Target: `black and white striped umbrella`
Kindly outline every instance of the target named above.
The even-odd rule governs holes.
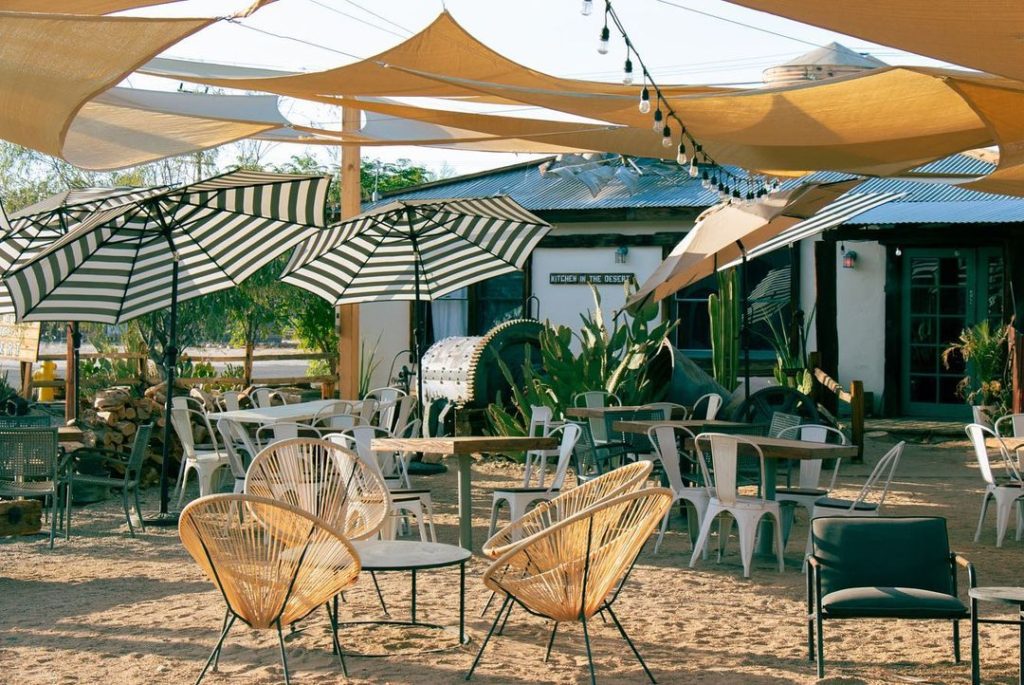
[[[506,196],[474,198],[401,201],[389,203],[332,226],[296,247],[281,279],[312,292],[335,304],[398,300],[431,300],[476,282],[522,268],[534,247],[550,229],[549,225]]]
[[[94,210],[27,262],[14,267],[4,278],[19,320],[73,320],[116,324],[169,306],[170,343],[164,356],[168,387],[173,387],[177,356],[176,321],[178,302],[235,286],[326,224],[324,211],[329,180],[327,176],[273,174],[239,170],[176,188],[163,188],[128,202]],[[161,513],[167,513],[172,392],[166,398],[163,467],[161,471]]]
[[[0,275],[5,275],[29,262],[45,249],[64,236],[81,221],[96,211],[134,202],[167,190],[167,185],[147,188],[130,187],[69,189],[56,194],[11,214],[9,222],[0,230]],[[15,314],[14,305],[6,288],[0,288],[0,314]]]
[[[233,287],[324,225],[324,207],[329,179],[325,176],[289,175],[247,171],[234,171],[189,185],[152,192],[125,203],[92,212],[25,262],[22,256],[4,278],[19,320],[76,320],[116,324],[181,301]],[[38,243],[52,226],[26,239],[30,251],[33,239]],[[12,226],[15,241],[20,232]]]

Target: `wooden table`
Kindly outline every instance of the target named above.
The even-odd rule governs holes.
[[[518,452],[558,448],[558,438],[548,437],[504,436],[456,436],[432,438],[381,438],[372,440],[371,449],[377,451],[423,452],[429,454],[450,454],[458,457],[459,544],[465,549],[472,550],[471,462],[473,454]]]
[[[282,405],[277,405],[270,407],[218,412],[211,412],[208,417],[214,425],[219,418],[227,418],[243,423],[271,424],[281,422],[299,422],[311,420],[322,410],[334,406],[340,400],[316,400],[305,402]]]
[[[642,434],[646,435],[651,427],[659,425],[668,425],[685,428],[695,433],[706,432],[720,432],[727,433],[735,431],[764,428],[767,424],[756,424],[721,420],[687,419],[688,420],[656,421],[645,420],[641,421],[627,420],[617,421],[612,424],[613,429],[621,432]]]
[[[575,407],[567,408],[564,413],[567,417],[579,419],[602,418],[609,412],[653,411],[657,410],[662,412],[662,408],[637,405],[631,405],[627,406],[584,407]],[[682,409],[675,408],[672,415],[677,415]]]
[[[978,629],[980,623],[993,624],[1014,625],[1018,626],[1018,683],[1024,685],[1024,587],[977,587],[969,589],[969,595],[971,599],[971,641],[972,685],[980,685],[980,651]],[[994,602],[1013,606],[1018,614],[1018,618],[1012,619],[980,618],[978,614],[978,601]]]

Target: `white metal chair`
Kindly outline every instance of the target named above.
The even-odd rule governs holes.
[[[227,418],[220,418],[217,423],[217,429],[228,457],[230,469],[234,478],[234,485],[233,492],[236,494],[244,492],[244,488],[247,466],[258,452],[251,438],[245,428],[240,422]]]
[[[841,460],[836,458],[831,478],[827,488],[820,488],[820,480],[823,463],[821,459],[799,459],[799,467],[797,487],[783,487],[776,490],[776,500],[782,505],[783,527],[783,539],[787,542],[792,525],[795,507],[800,506],[807,510],[809,518],[813,513],[814,505],[817,500],[828,495],[834,489]],[[828,443],[831,437],[836,444],[847,445],[848,441],[844,432],[829,426],[808,424],[791,426],[780,431],[776,437],[787,439],[795,439],[809,442]]]
[[[695,437],[695,445],[709,498],[709,504],[688,566],[692,568],[703,553],[709,539],[711,527],[718,516],[724,513],[730,514],[738,527],[740,551],[744,577],[749,577],[757,531],[762,518],[767,515],[775,517],[774,529],[779,572],[784,571],[784,564],[780,509],[778,502],[766,499],[762,496],[739,495],[737,483],[739,447],[742,443],[757,455],[763,482],[765,470],[763,453],[756,443],[742,436],[717,433],[703,433]],[[719,561],[723,550],[728,531],[719,526]],[[710,450],[713,470],[708,469],[707,459],[704,455],[702,445],[706,445]]]
[[[194,470],[198,477],[201,497],[214,493],[213,478],[220,467],[230,467],[230,461],[227,452],[219,447],[216,436],[205,414],[194,410],[179,408],[172,408],[172,426],[183,448],[182,478],[178,487],[178,506],[183,502],[189,473]],[[205,427],[211,441],[211,449],[197,449],[192,428],[193,421]]]
[[[376,425],[392,431],[394,425],[394,421],[397,411],[397,403],[400,397],[407,395],[404,391],[398,388],[390,387],[384,387],[369,391],[363,398],[364,402],[369,399],[376,403],[375,411],[377,418]],[[367,419],[368,424],[373,420]]]
[[[272,406],[275,399],[279,400],[281,404],[289,404],[283,394],[270,388],[265,387],[255,388],[252,394],[255,403],[258,408],[268,408]]]
[[[218,399],[218,403],[222,411],[237,411],[241,409],[241,400],[242,394],[238,391],[223,391]]]
[[[972,444],[982,476],[986,484],[981,511],[974,541],[979,541],[985,517],[990,499],[995,499],[996,506],[997,547],[1001,547],[1008,527],[1010,516],[1015,504],[1017,504],[1017,519],[1016,540],[1020,541],[1024,528],[1024,520],[1022,516],[1024,505],[1024,483],[1018,470],[999,436],[991,430],[980,424],[969,424],[965,430]],[[999,478],[994,474],[986,443],[986,437],[995,437],[999,444],[1000,454],[1008,473],[1008,477]]]
[[[320,439],[325,430],[306,423],[281,421],[262,425],[256,429],[254,442],[257,449],[261,451],[275,442],[303,437]]]
[[[693,404],[691,412],[691,417],[697,419],[702,419],[708,421],[715,420],[722,404],[722,397],[716,393],[708,393],[698,398]],[[702,402],[706,402],[706,408],[702,416],[698,409]]]
[[[427,542],[429,530],[429,541],[437,541],[433,511],[431,490],[423,488],[406,488],[401,475],[400,456],[391,451],[383,452],[372,450],[372,442],[374,438],[391,437],[390,432],[375,426],[359,425],[348,431],[330,434],[324,437],[355,451],[363,461],[375,467],[384,479],[389,489],[392,501],[392,521],[406,513],[411,513],[416,519],[421,539]],[[394,528],[392,524],[390,535],[394,537]]]
[[[1001,438],[1008,437],[1024,437],[1024,414],[1010,414],[999,418],[995,423],[993,429],[996,435]]]
[[[901,441],[880,458],[855,498],[850,499],[823,497],[816,500],[811,512],[811,519],[823,516],[878,517],[884,504],[896,469],[906,443]],[[805,557],[811,553],[811,537],[809,532]],[[873,493],[880,490],[876,500]]]
[[[575,394],[572,400],[574,407],[583,407],[593,409],[609,406],[621,406],[621,401],[616,394],[605,391],[588,391]],[[592,437],[595,443],[601,444],[609,441],[605,423],[603,417],[588,417]]]
[[[503,502],[508,505],[510,521],[515,521],[526,513],[530,505],[540,501],[549,500],[558,495],[562,487],[572,454],[581,432],[580,426],[574,424],[565,424],[551,429],[545,436],[552,437],[561,431],[562,437],[558,451],[558,461],[554,475],[549,487],[532,487],[528,485],[517,488],[503,488],[494,490],[492,496],[492,505],[488,538],[493,537],[496,530],[499,510]]]
[[[555,457],[559,454],[558,450],[533,450],[526,452],[525,458],[523,487],[530,487],[535,469],[537,474],[537,486],[543,487],[545,482],[547,461],[548,457]],[[552,427],[559,424],[554,424],[552,408],[544,406],[531,406],[531,415],[527,430],[527,436],[548,435]]]
[[[310,422],[314,427],[334,432],[348,430],[361,423],[361,420],[356,414],[344,413],[318,413]]]
[[[412,411],[416,403],[416,397],[409,395],[402,395],[396,402],[393,423],[389,428],[394,435],[401,435],[405,434],[410,423],[410,419],[412,415]]]
[[[696,436],[687,428],[668,425],[651,426],[647,433],[649,439],[654,448],[656,456],[661,463],[674,497],[673,503],[680,501],[689,505],[688,512],[692,512],[694,516],[687,516],[691,545],[695,547],[696,536],[694,531],[698,532],[708,509],[710,498],[707,490],[703,487],[687,486],[682,478],[681,463],[677,435],[694,440]],[[671,508],[662,521],[654,552],[658,552],[668,525],[671,514]]]
[[[663,413],[663,420],[669,421],[674,419],[683,420],[690,418],[690,410],[686,406],[671,402],[654,402],[643,405],[638,409],[645,410],[661,410]]]

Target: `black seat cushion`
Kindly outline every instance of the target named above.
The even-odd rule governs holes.
[[[813,496],[824,497],[828,494],[828,490],[817,489],[785,488],[776,488],[776,496],[787,495],[792,495]],[[849,508],[849,503],[845,506]]]
[[[965,618],[969,615],[966,605],[956,597],[946,594],[917,588],[895,587],[852,587],[830,593],[822,597],[822,607],[826,617],[837,618],[856,618],[860,617],[924,619]]]

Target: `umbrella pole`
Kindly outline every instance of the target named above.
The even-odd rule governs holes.
[[[72,360],[73,368],[70,372],[74,374],[73,396],[74,403],[72,417],[76,425],[79,423],[80,401],[80,380],[79,373],[81,338],[80,326],[79,322],[72,322],[73,351]]]
[[[169,331],[169,343],[164,356],[166,384],[165,403],[165,421],[163,434],[162,459],[160,481],[161,515],[168,514],[169,490],[169,458],[172,427],[173,389],[177,358],[177,303],[179,267],[178,261],[175,257],[172,268],[172,286]]]
[[[413,250],[414,278],[413,331],[413,346],[417,367],[417,403],[422,424],[426,427],[428,418],[425,413],[425,404],[423,394],[421,335],[419,313],[421,293],[420,280],[419,254],[415,231],[413,226],[414,212],[411,207],[406,207],[409,224],[409,236]]]

